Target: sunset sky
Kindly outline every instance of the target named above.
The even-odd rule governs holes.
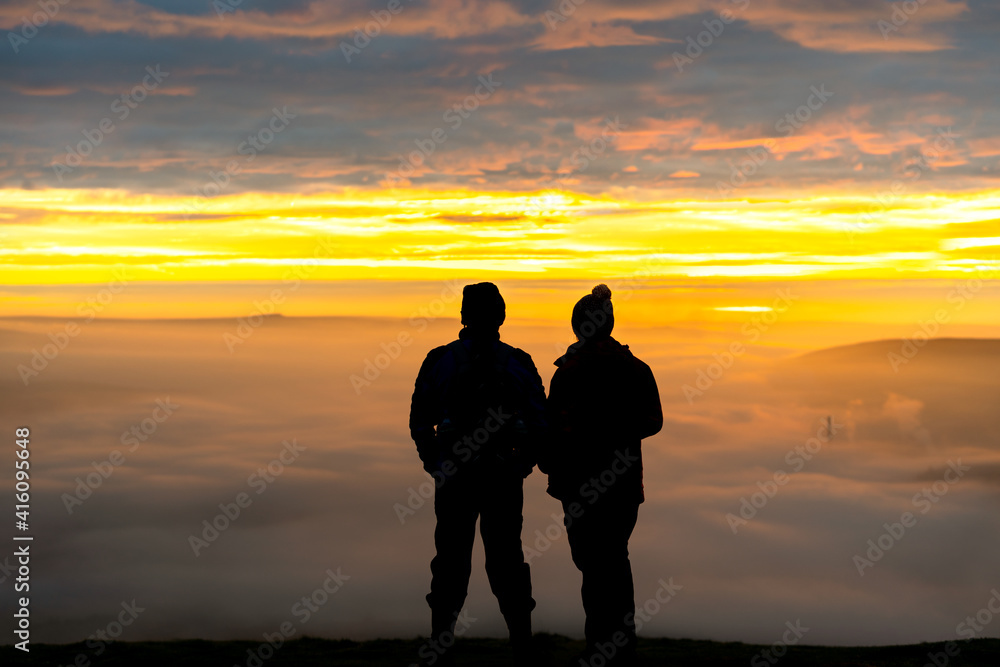
[[[112,619],[123,599],[148,600],[150,612],[125,639],[257,638],[286,619],[288,604],[340,566],[355,579],[304,633],[328,637],[404,637],[425,633],[434,512],[425,509],[403,526],[392,507],[426,481],[405,424],[414,377],[427,351],[456,337],[462,285],[494,280],[508,302],[502,339],[530,352],[548,388],[556,359],[574,339],[568,321],[573,303],[601,281],[613,289],[617,336],[652,366],[666,415],[663,432],[644,442],[647,497],[632,544],[638,603],[655,594],[660,578],[674,577],[688,588],[644,634],[772,643],[789,619],[816,623],[806,643],[881,644],[953,639],[957,623],[985,604],[996,581],[1000,440],[996,422],[1000,349],[997,340],[934,341],[894,368],[886,357],[927,338],[1000,339],[1000,4],[992,0],[365,0],[0,0],[0,429],[31,426],[37,539],[46,549],[32,612],[39,641],[79,641]],[[582,636],[579,579],[564,539],[535,564],[538,630]],[[205,555],[191,554],[189,537],[292,437],[309,449]],[[973,469],[875,570],[860,576],[851,560],[959,457]],[[744,531],[732,532],[725,518],[830,417],[845,429]],[[62,500],[167,396],[182,406],[74,512]],[[558,508],[539,472],[526,480],[525,541],[548,528]],[[483,618],[473,634],[504,635],[478,550],[468,607]],[[736,343],[746,351],[696,401],[684,391]],[[368,367],[407,337],[373,378]],[[1000,637],[1000,615],[982,636]]]
[[[112,280],[113,266],[128,265],[132,279],[153,281],[281,279],[310,259],[309,279],[434,279],[456,275],[543,278],[646,274],[694,278],[945,278],[995,265],[1000,239],[1000,116],[997,112],[996,32],[1000,8],[988,1],[929,1],[907,15],[899,3],[751,1],[558,2],[254,2],[160,1],[72,0],[33,31],[30,3],[3,2],[0,19],[9,43],[0,56],[3,132],[0,156],[0,255],[6,285],[96,283]],[[39,310],[13,300],[13,313]]]

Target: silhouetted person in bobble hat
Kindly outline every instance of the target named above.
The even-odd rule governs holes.
[[[586,618],[585,631],[588,647],[585,662],[599,654],[604,658],[599,664],[628,665],[635,662],[634,588],[627,544],[637,521],[638,506],[644,501],[642,477],[641,440],[659,432],[662,426],[662,411],[655,379],[649,366],[634,356],[627,347],[611,337],[614,319],[610,288],[602,284],[578,301],[572,312],[572,328],[578,339],[554,364],[558,367],[551,381],[547,410],[551,436],[539,450],[538,465],[549,477],[548,493],[562,502],[573,561],[582,574],[582,597]]]
[[[436,486],[434,507],[437,521],[434,537],[437,554],[431,563],[431,591],[427,597],[432,616],[432,642],[421,651],[427,664],[451,664],[453,657],[449,649],[466,625],[456,631],[456,621],[467,595],[476,525],[479,518],[489,581],[508,627],[516,658],[530,659],[532,597],[529,567],[524,561],[521,539],[523,496],[523,481],[535,464],[536,442],[545,428],[544,387],[529,354],[500,341],[499,328],[505,320],[505,302],[493,283],[467,284],[463,291],[461,329],[458,340],[430,351],[419,371],[412,400],[409,426],[425,471],[433,476]]]

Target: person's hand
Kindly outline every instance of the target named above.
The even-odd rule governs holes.
[[[444,457],[439,453],[433,453],[422,459],[423,469],[429,474],[433,476],[441,473],[444,460]]]
[[[440,472],[442,463],[442,456],[438,449],[434,439],[430,439],[429,441],[418,443],[418,452],[424,471],[432,475],[436,472]]]

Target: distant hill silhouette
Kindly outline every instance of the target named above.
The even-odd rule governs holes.
[[[1000,363],[1000,339],[960,338],[936,338],[928,341],[911,341],[915,352],[909,359],[910,365],[919,360],[990,360],[994,363]],[[903,349],[906,342],[902,339],[884,339],[834,347],[806,353],[795,358],[798,362],[806,363],[823,362],[854,362],[877,361],[889,365],[888,354],[893,353],[905,357]],[[900,368],[905,368],[907,364],[903,363]]]
[[[891,391],[921,398],[954,396],[953,392],[971,396],[997,396],[1000,392],[1000,384],[995,380],[1000,374],[1000,339],[931,339],[920,346],[899,339],[880,340],[836,347],[811,352],[778,362],[769,376],[769,383],[775,387],[795,390],[811,397],[829,396],[831,391],[852,393],[851,398],[873,398]]]
[[[836,347],[807,353],[775,363],[768,377],[768,384],[791,403],[826,409],[837,418],[858,422],[857,438],[873,445],[878,441],[885,442],[889,430],[899,433],[901,427],[894,425],[902,418],[914,439],[927,447],[953,447],[962,445],[1000,449],[1000,434],[995,423],[996,407],[1000,402],[1000,340],[945,338],[925,341],[919,346],[903,340],[882,340]],[[888,429],[875,423],[878,419],[894,424]]]

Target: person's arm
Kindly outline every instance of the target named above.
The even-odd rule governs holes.
[[[543,440],[539,443],[538,452],[538,467],[544,474],[551,474],[560,464],[565,453],[565,444],[569,436],[569,414],[566,402],[565,371],[557,368],[550,382],[549,396],[546,402],[547,431]]]
[[[531,357],[526,353],[522,352],[517,356],[523,368],[523,417],[527,426],[535,433],[542,433],[547,426],[546,409],[546,397],[543,383]]]
[[[410,434],[416,445],[417,451],[424,468],[430,474],[438,463],[439,455],[436,444],[435,429],[443,417],[439,396],[433,381],[434,368],[440,360],[445,348],[437,348],[428,353],[418,373],[412,398],[409,420]]]
[[[528,386],[526,393],[525,408],[527,413],[526,425],[529,431],[527,454],[529,459],[525,462],[532,467],[538,462],[540,451],[548,437],[548,421],[546,411],[546,399],[544,386],[540,376],[530,356],[525,353]]]
[[[638,372],[637,389],[637,404],[639,408],[637,422],[638,436],[641,440],[657,433],[662,429],[663,421],[662,408],[654,375],[650,367],[636,358]]]

